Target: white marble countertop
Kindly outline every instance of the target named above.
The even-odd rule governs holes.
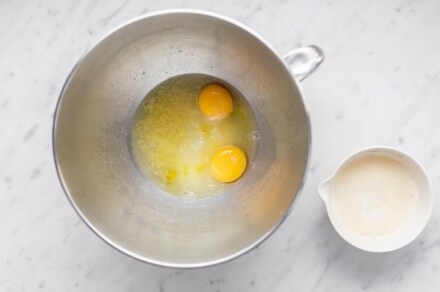
[[[346,155],[360,148],[380,144],[399,147],[415,156],[427,168],[435,193],[440,187],[440,2],[434,0],[344,1],[322,0],[300,1],[237,1],[140,1],[50,1],[0,1],[0,186],[0,291],[317,291],[438,291],[440,284],[440,213],[437,199],[429,225],[412,244],[392,253],[370,254],[351,247],[338,236],[329,222],[323,204],[317,195],[317,186]],[[53,115],[59,92],[69,72],[83,52],[105,33],[123,22],[148,11],[177,7],[198,8],[218,12],[239,20],[263,35],[282,54],[300,45],[317,44],[327,53],[325,63],[312,76],[302,83],[312,123],[313,140],[311,165],[301,198],[284,224],[257,249],[233,261],[206,269],[182,270],[156,267],[133,260],[108,246],[84,225],[66,199],[57,178],[52,157],[51,130]]]

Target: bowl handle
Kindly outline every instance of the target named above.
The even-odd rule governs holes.
[[[283,58],[290,68],[292,73],[297,81],[301,81],[304,79],[317,69],[324,59],[324,55],[323,50],[316,46],[312,45],[295,49],[284,56]]]

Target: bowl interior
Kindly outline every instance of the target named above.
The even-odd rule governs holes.
[[[255,245],[269,234],[285,216],[299,189],[307,164],[309,136],[309,126],[303,103],[297,87],[286,67],[274,52],[258,38],[239,25],[219,17],[208,14],[180,11],[152,15],[135,20],[108,35],[83,57],[71,74],[62,92],[55,117],[54,148],[58,173],[69,198],[85,222],[99,235],[118,249],[141,260],[162,265],[187,267],[208,265],[231,258]],[[170,77],[190,73],[207,74],[223,80],[235,87],[245,96],[254,114],[260,135],[254,161],[246,176],[233,186],[229,192],[209,199],[191,200],[174,197],[155,187],[138,169],[131,153],[130,136],[131,124],[137,108],[146,94],[158,84]]]

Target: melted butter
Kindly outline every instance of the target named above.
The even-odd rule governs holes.
[[[199,109],[197,102],[200,91],[205,85],[220,82],[214,78],[204,75],[193,74],[179,76],[170,79],[159,85],[149,93],[141,104],[136,114],[132,129],[132,146],[134,157],[143,173],[157,185],[169,193],[178,196],[204,197],[211,196],[222,192],[229,186],[216,181],[210,174],[209,165],[211,157],[216,149],[225,145],[235,145],[245,151],[247,157],[252,158],[254,154],[256,141],[253,134],[256,129],[252,115],[246,103],[237,91],[228,86],[233,98],[234,108],[229,116],[220,121],[212,122],[205,119]]]

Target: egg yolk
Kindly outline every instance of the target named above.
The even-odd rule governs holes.
[[[202,89],[199,95],[198,104],[200,110],[205,117],[209,120],[214,121],[222,119],[228,116],[232,112],[233,108],[233,104],[231,96],[229,92],[223,87],[219,85],[208,85]]]
[[[246,167],[247,163],[247,159],[245,153],[239,148],[235,146],[223,146],[215,151],[211,158],[210,165],[210,170],[213,177],[217,180],[221,182],[232,182],[238,179],[243,173]]]

